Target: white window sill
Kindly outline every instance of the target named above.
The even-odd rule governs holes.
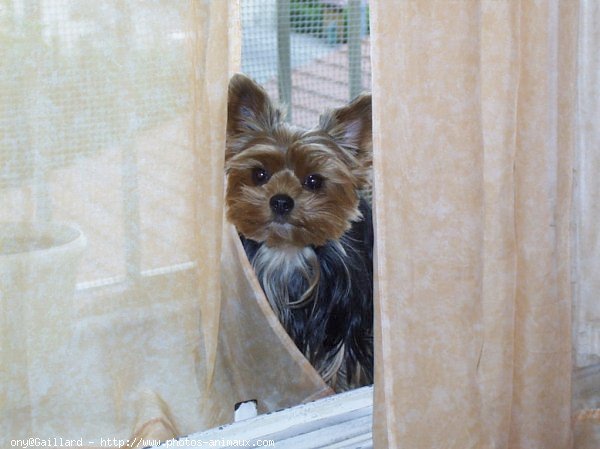
[[[328,448],[373,448],[372,435],[373,387],[365,387],[279,411],[259,416],[184,437],[176,441],[165,442],[162,447],[190,448],[205,447],[233,447],[237,446],[248,447],[275,447],[295,449]],[[229,441],[230,445],[224,445]]]

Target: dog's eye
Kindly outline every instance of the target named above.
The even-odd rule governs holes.
[[[267,171],[259,167],[257,167],[252,170],[252,179],[255,185],[259,186],[264,184],[269,181],[270,176]]]
[[[310,174],[305,178],[303,182],[303,186],[310,190],[314,191],[319,190],[322,186],[323,182],[323,178],[321,175],[317,174]]]

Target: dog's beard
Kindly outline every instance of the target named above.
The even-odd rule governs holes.
[[[259,279],[271,306],[286,329],[288,329],[291,321],[291,309],[304,306],[315,295],[320,276],[320,269],[318,259],[312,247],[297,248],[288,246],[272,248],[266,245],[262,245],[252,261],[253,267]]]
[[[342,390],[348,388],[347,382],[349,378],[364,379],[363,367],[358,365],[353,373],[347,373],[347,367],[345,363],[346,349],[342,342],[323,353],[322,341],[315,341],[310,337],[314,336],[304,328],[299,329],[303,332],[298,333],[299,322],[294,321],[294,310],[303,309],[307,317],[307,323],[318,318],[312,315],[327,307],[327,303],[317,302],[320,287],[331,293],[332,297],[345,298],[350,296],[352,283],[350,269],[347,263],[351,258],[344,247],[353,250],[345,235],[342,239],[346,244],[336,241],[330,241],[327,246],[328,263],[335,263],[337,282],[330,285],[322,285],[321,262],[317,253],[312,247],[296,248],[287,246],[273,248],[261,244],[252,258],[251,262],[267,298],[272,308],[288,333],[312,363],[324,381]]]

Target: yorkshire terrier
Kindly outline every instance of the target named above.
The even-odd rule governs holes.
[[[323,114],[318,127],[306,131],[284,122],[282,112],[273,105],[264,89],[245,76],[238,74],[230,80],[228,96],[228,115],[225,166],[227,177],[226,202],[228,220],[235,225],[249,259],[271,306],[295,344],[328,384],[338,392],[373,383],[373,333],[372,262],[373,232],[370,206],[360,193],[369,185],[372,157],[371,95],[361,95],[346,106]]]

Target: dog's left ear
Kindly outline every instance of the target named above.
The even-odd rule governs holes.
[[[331,111],[321,116],[320,123],[321,129],[328,133],[341,147],[357,158],[360,163],[365,167],[370,167],[372,159],[372,103],[370,94],[364,94],[359,96],[346,106]]]

